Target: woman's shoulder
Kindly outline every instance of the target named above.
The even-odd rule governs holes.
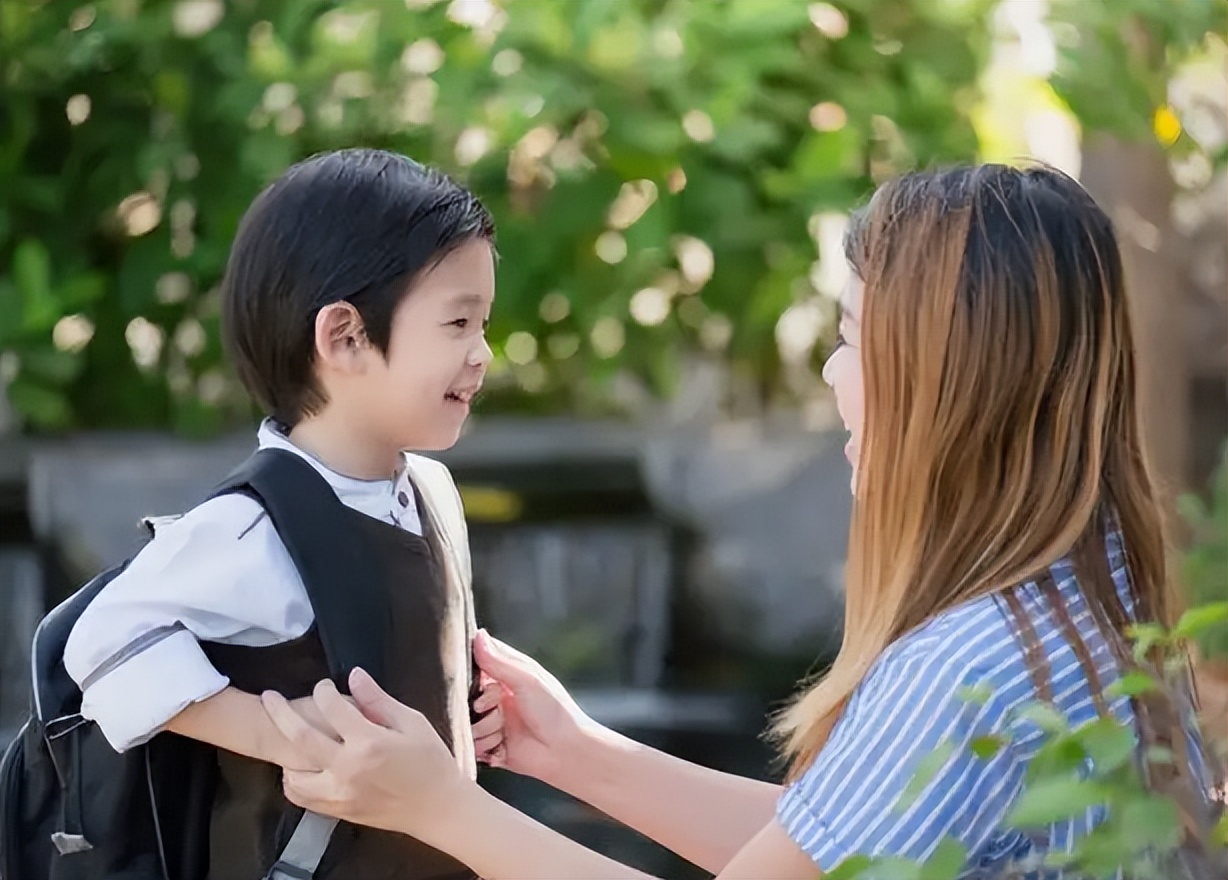
[[[973,664],[998,656],[1007,645],[1013,644],[1014,636],[1008,615],[999,596],[988,595],[965,602],[941,612],[891,644],[882,654],[881,662],[895,666],[951,655]]]

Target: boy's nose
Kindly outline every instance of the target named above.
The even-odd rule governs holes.
[[[470,366],[486,368],[493,359],[493,352],[487,340],[483,336],[478,344],[470,352],[468,362]]]

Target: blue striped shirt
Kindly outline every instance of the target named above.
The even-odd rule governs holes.
[[[1003,820],[1022,790],[1026,769],[1042,742],[1042,731],[1015,716],[1037,697],[1011,616],[999,600],[988,596],[951,609],[889,646],[851,696],[824,749],[804,775],[782,792],[776,815],[791,838],[827,873],[854,854],[925,859],[948,837],[961,843],[969,855],[961,878],[994,878],[1007,867],[1033,864],[1047,852],[1070,852],[1078,839],[1104,820],[1104,808],[1093,808],[1072,820],[1056,823],[1039,834],[1003,829]],[[1098,718],[1087,676],[1034,583],[1018,593],[1051,665],[1054,705],[1072,727]],[[1062,560],[1050,570],[1105,688],[1120,676],[1111,649],[1097,630],[1069,563]],[[900,803],[922,760],[942,744],[955,746],[948,760],[914,800]],[[1113,577],[1123,598],[1126,593],[1124,561],[1118,536],[1110,535],[1107,543]],[[979,737],[1008,738],[1009,744],[990,758],[978,758],[969,746]],[[1128,698],[1109,700],[1109,711],[1121,721],[1133,720]],[[976,688],[989,695],[985,702],[969,701],[964,688]],[[1061,871],[1027,874],[1028,877],[1061,878]]]

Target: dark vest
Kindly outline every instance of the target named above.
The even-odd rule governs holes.
[[[370,636],[383,642],[382,671],[372,670],[382,687],[395,698],[423,713],[455,754],[457,740],[465,751],[472,748],[467,732],[472,667],[456,668],[455,657],[470,656],[467,648],[473,636],[467,595],[449,587],[440,544],[425,504],[418,498],[427,537],[420,537],[339,504],[329,514],[337,518],[337,538],[361,542],[361,550],[374,564],[367,569],[378,581],[373,594],[382,597],[385,614]],[[218,752],[218,776],[210,826],[208,880],[257,880],[265,875],[288,840],[302,812],[282,795],[280,768],[228,752]],[[445,854],[407,836],[339,822],[315,877],[319,880],[455,880],[475,877],[467,867]],[[329,676],[329,665],[315,625],[299,639],[269,647],[253,648],[213,643],[202,645],[208,658],[238,689],[255,694],[274,689],[290,699],[309,696],[317,682]],[[472,757],[462,753],[457,763],[471,769]],[[356,585],[339,583],[336,588],[347,591]]]

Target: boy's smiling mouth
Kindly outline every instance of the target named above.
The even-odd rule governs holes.
[[[445,399],[454,402],[458,402],[467,405],[471,404],[481,389],[481,383],[463,388],[454,389],[449,391],[445,394]]]

